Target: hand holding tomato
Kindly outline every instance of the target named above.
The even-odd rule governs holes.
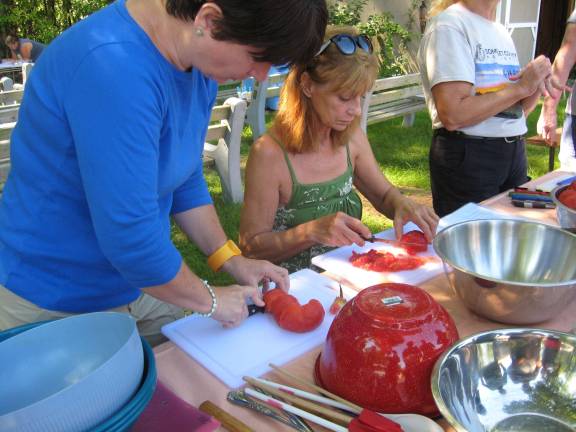
[[[412,200],[401,195],[400,198],[395,200],[394,205],[394,213],[393,224],[397,239],[401,238],[404,225],[409,221],[414,222],[423,233],[428,241],[431,241],[435,235],[439,220],[439,218],[432,208],[419,204]]]

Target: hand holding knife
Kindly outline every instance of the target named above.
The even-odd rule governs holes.
[[[257,313],[265,313],[265,306],[258,306],[254,304],[247,304],[248,312],[248,316],[251,316]]]
[[[257,313],[265,313],[265,306],[258,306],[252,303],[248,303],[247,302],[248,315],[249,317]],[[264,297],[263,296],[270,288],[270,280],[266,278],[262,280],[262,285],[258,285],[258,290],[260,294],[260,297]],[[249,299],[250,302],[253,300]]]

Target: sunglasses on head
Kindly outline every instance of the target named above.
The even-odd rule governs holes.
[[[338,34],[325,41],[316,54],[317,57],[326,50],[331,43],[335,44],[342,55],[353,55],[358,47],[370,55],[373,51],[373,47],[369,38],[365,35],[361,35],[355,36],[347,34]]]

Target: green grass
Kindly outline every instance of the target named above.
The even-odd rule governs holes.
[[[430,201],[430,187],[428,165],[428,151],[431,138],[431,125],[427,112],[419,112],[412,128],[403,128],[401,118],[373,124],[368,127],[368,137],[377,160],[382,170],[391,182],[397,186],[407,195],[426,202]],[[185,237],[178,229],[173,227],[173,241],[192,270],[200,277],[209,280],[215,284],[225,285],[234,282],[228,275],[221,273],[213,273],[206,264],[206,257],[193,245]],[[217,173],[212,168],[205,168],[205,174],[222,225],[229,238],[237,240],[241,205],[224,203],[222,197],[222,191]],[[543,147],[528,146],[529,176],[536,178],[546,173],[548,164],[548,149]],[[363,222],[375,233],[391,227],[391,221],[378,213],[364,200],[365,207]],[[246,127],[243,134],[241,153],[244,166],[252,139],[250,129]],[[536,134],[536,124],[540,110],[540,105],[528,118],[528,137]],[[559,103],[559,122],[563,121],[563,111],[564,103]],[[267,114],[268,122],[273,118]]]

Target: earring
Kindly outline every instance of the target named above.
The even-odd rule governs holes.
[[[195,33],[198,37],[202,37],[204,35],[204,31],[202,27],[198,27],[195,29]]]

